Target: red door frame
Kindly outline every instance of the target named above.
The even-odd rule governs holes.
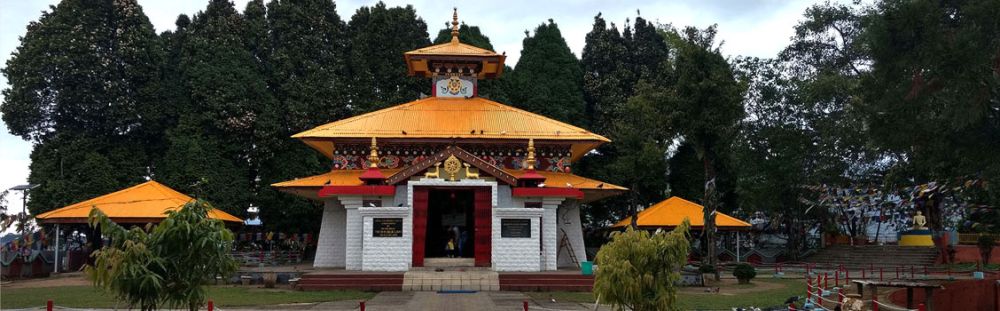
[[[429,194],[429,187],[413,187],[413,222],[412,267],[423,267],[425,255],[425,243],[427,228],[427,221]]]
[[[491,267],[492,222],[492,196],[490,187],[476,187],[474,197],[474,219],[475,233],[474,237],[475,241],[474,251],[475,263],[476,267]]]
[[[474,253],[474,261],[476,267],[491,267],[492,226],[492,200],[491,187],[473,187],[474,191]],[[412,267],[423,267],[425,256],[425,244],[427,228],[427,221],[429,202],[429,190],[437,187],[421,186],[414,186],[413,191],[413,212]],[[447,187],[444,189],[455,189],[455,187]]]

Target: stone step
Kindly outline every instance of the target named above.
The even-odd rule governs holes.
[[[499,291],[498,275],[495,271],[483,270],[457,271],[446,271],[442,272],[418,270],[412,270],[405,273],[403,287],[403,291],[450,290]]]
[[[447,268],[466,267],[471,268],[475,267],[473,258],[426,258],[424,261],[424,268]]]

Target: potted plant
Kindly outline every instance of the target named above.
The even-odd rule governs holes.
[[[751,279],[755,277],[757,273],[755,269],[752,265],[745,263],[739,263],[733,271],[733,275],[738,279],[738,284],[749,284]]]

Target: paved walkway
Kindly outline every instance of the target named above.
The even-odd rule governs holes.
[[[420,291],[416,292],[383,292],[366,302],[366,310],[376,311],[389,310],[467,310],[502,311],[523,310],[523,301],[529,300],[529,310],[593,310],[593,305],[574,303],[565,303],[546,301],[535,301],[520,292],[490,292],[458,293],[450,294],[427,291]],[[358,301],[342,301],[340,302],[321,303],[311,306],[310,310],[358,310]],[[598,310],[609,310],[603,307]]]

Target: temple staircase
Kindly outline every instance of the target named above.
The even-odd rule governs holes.
[[[818,269],[836,269],[842,265],[847,269],[876,268],[884,268],[893,269],[897,267],[915,267],[919,269],[925,266],[933,266],[938,256],[938,249],[934,247],[920,247],[889,245],[864,245],[860,246],[842,245],[833,245],[822,250],[806,259],[806,262],[814,263]]]

